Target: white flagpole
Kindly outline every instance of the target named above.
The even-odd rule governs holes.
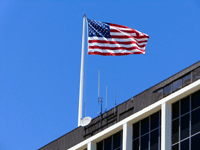
[[[80,81],[79,96],[79,105],[78,120],[78,128],[81,124],[82,117],[82,113],[83,97],[83,84],[84,68],[84,48],[85,44],[84,46],[85,42],[85,20],[86,16],[84,13],[83,20],[83,26],[82,41],[82,47],[81,62],[80,77]]]

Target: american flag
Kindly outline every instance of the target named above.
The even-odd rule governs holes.
[[[95,55],[101,55],[105,56],[109,55],[116,56],[126,55],[133,54],[145,54],[145,49],[149,36],[134,29],[130,28],[126,26],[109,23],[100,22],[100,21],[91,20],[87,18],[88,30],[88,54]]]

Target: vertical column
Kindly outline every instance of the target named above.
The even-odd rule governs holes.
[[[171,108],[171,104],[165,103],[163,103],[161,107],[161,150],[171,150],[171,134],[172,130],[171,125],[172,120],[171,119],[171,112],[172,114]]]
[[[130,123],[126,123],[124,124],[123,125],[123,150],[131,150],[132,148],[132,124]]]
[[[96,150],[96,143],[94,142],[89,142],[87,145],[87,150]]]

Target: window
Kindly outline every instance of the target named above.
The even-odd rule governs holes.
[[[193,71],[193,81],[195,81],[199,79],[200,79],[200,67],[196,69]]]
[[[194,70],[194,71],[187,74],[181,78],[177,80],[176,80],[169,84],[158,90],[153,93],[154,95],[154,100],[157,100],[155,101],[162,99],[162,98],[167,96],[176,91],[188,85],[193,81],[191,80],[195,81],[199,79],[200,79],[200,67]]]
[[[200,110],[200,90],[196,92],[172,104],[172,150],[195,150],[199,149],[197,145],[198,142],[200,142],[200,116],[199,118]]]
[[[171,84],[165,87],[164,88],[164,97],[169,95],[170,93],[171,95],[172,89],[172,85]]]
[[[154,99],[157,100],[161,99],[163,96],[163,89],[161,89],[157,91],[154,93]]]
[[[183,87],[191,83],[191,73],[187,75],[182,78],[183,86]]]
[[[160,150],[161,143],[160,140],[160,133],[161,121],[160,123],[161,115],[161,111],[159,111],[149,116],[134,124],[133,125],[133,150]]]
[[[122,131],[121,131],[117,133],[97,143],[97,150],[122,150]]]
[[[182,80],[180,79],[174,82],[173,83],[173,92],[181,88],[182,86]]]

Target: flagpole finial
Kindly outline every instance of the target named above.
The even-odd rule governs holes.
[[[86,16],[85,12],[83,17],[87,17]]]

